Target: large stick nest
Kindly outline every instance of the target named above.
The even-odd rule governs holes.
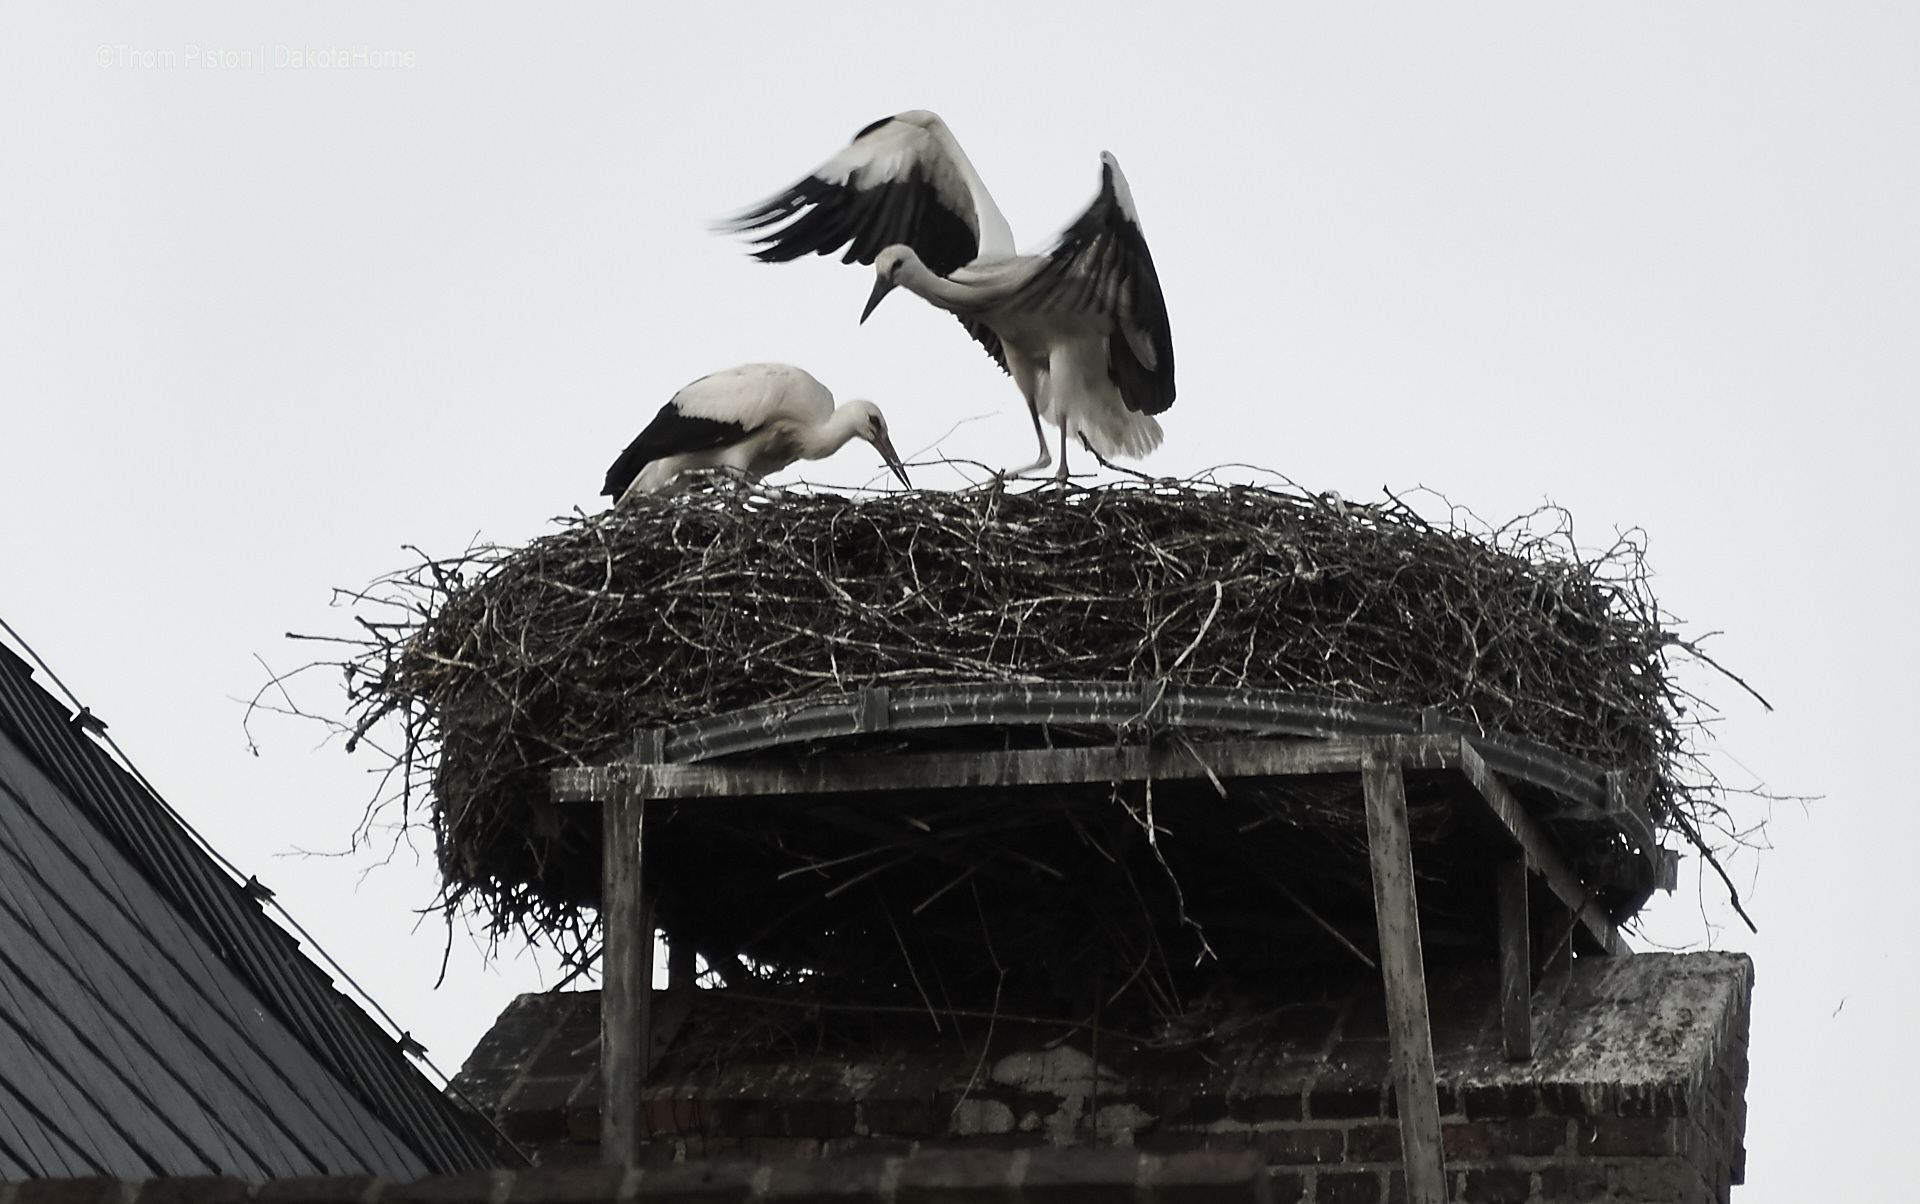
[[[520,548],[481,548],[389,577],[358,597],[399,608],[363,624],[375,637],[347,667],[358,734],[398,718],[400,793],[429,787],[449,908],[477,905],[496,926],[544,933],[579,961],[590,957],[599,868],[598,816],[549,803],[547,772],[608,753],[639,728],[878,683],[1168,678],[1186,683],[1267,687],[1441,712],[1535,740],[1604,768],[1641,771],[1653,784],[1648,806],[1660,828],[1696,827],[1712,797],[1683,787],[1690,721],[1668,666],[1677,638],[1664,628],[1636,539],[1583,555],[1557,510],[1491,529],[1455,517],[1430,522],[1396,499],[1375,507],[1267,487],[1162,482],[1019,492],[771,493],[730,483],[559,523],[559,530]],[[649,881],[666,924],[700,932],[704,952],[741,953],[758,974],[843,982],[861,997],[998,996],[1008,961],[1047,964],[1057,999],[1078,958],[1093,958],[1165,1016],[1196,988],[1184,966],[1267,955],[1224,934],[1243,927],[1274,937],[1260,916],[1303,913],[1247,886],[1276,872],[1328,922],[1363,943],[1371,924],[1356,786],[1257,792],[1226,813],[1165,789],[1152,827],[1143,825],[1138,791],[1053,792],[1040,799],[890,800],[858,822],[746,806],[650,814]],[[1446,807],[1412,783],[1416,836],[1444,837]],[[956,833],[943,855],[900,837],[903,808],[921,834]],[[1114,739],[1111,733],[1049,733],[1061,742]]]

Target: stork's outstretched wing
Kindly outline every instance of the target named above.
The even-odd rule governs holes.
[[[885,246],[909,245],[932,271],[943,276],[981,256],[1012,256],[1012,233],[967,158],[943,122],[929,111],[910,111],[875,122],[861,131],[847,148],[787,190],[722,225],[735,233],[757,233],[755,257],[768,262],[786,262],[810,253],[829,255],[847,248],[842,262],[871,264]]]
[[[1128,409],[1152,415],[1166,411],[1175,401],[1174,356],[1167,308],[1125,177],[1112,154],[1102,153],[1102,188],[1092,204],[1067,230],[1042,267],[1012,300],[1012,308],[1037,313],[1052,311],[1102,314],[1110,319],[1108,371]]]

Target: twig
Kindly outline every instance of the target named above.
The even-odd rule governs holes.
[[[1670,642],[1686,651],[1692,656],[1702,661],[1739,686],[1762,705],[1765,710],[1771,713],[1774,709],[1769,701],[1743,679],[1727,669],[1699,648],[1698,643],[1672,638]]]
[[[1737,889],[1712,850],[1701,837],[1693,824],[1684,816],[1676,813],[1673,817],[1683,836],[1691,843],[1718,875],[1728,891],[1730,904],[1750,930],[1757,934],[1757,926],[1742,906]]]
[[[976,865],[964,871],[913,908],[912,914],[917,916],[929,906],[961,883],[970,879],[980,867]]]
[[[1377,970],[1378,966],[1372,959],[1316,912],[1286,885],[1276,879],[1271,882],[1281,893],[1311,920],[1318,925],[1358,958],[1370,970]]]
[[[992,1038],[999,1018],[1001,997],[1007,972],[999,960],[992,941],[990,929],[976,883],[970,881],[977,912],[981,921],[982,938],[997,975],[994,998],[986,1034],[967,1085],[959,1095],[949,1119],[950,1125],[976,1084],[991,1047]]]
[[[1212,607],[1200,627],[1193,640],[1174,661],[1169,671],[1177,670],[1199,646],[1220,610],[1223,599],[1223,586],[1217,581],[1213,582],[1214,600]]]
[[[883,896],[876,889],[875,896],[899,947],[903,960],[908,968],[910,977],[923,1000],[927,1013],[933,1024],[936,1032],[942,1031],[939,1019],[920,979],[908,950]]]

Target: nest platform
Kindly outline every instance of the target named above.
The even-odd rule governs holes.
[[[777,494],[730,484],[574,520],[522,548],[481,549],[389,578],[368,595],[405,609],[348,669],[363,732],[398,716],[404,789],[429,791],[451,906],[478,906],[495,924],[543,933],[583,965],[596,954],[602,866],[599,812],[553,796],[554,771],[591,774],[657,740],[661,759],[813,768],[880,756],[992,757],[1059,749],[1145,759],[1146,773],[1059,781],[661,801],[649,813],[645,877],[661,925],[733,975],[875,1004],[1081,1014],[1092,982],[1129,985],[1104,1007],[1162,1024],[1205,991],[1373,952],[1365,812],[1351,775],[1202,773],[1205,749],[1387,735],[1461,742],[1498,771],[1612,925],[1630,917],[1671,867],[1659,844],[1702,804],[1681,785],[1686,725],[1666,660],[1676,644],[1648,591],[1637,545],[1583,555],[1562,524],[1535,520],[1496,530],[1432,522],[1397,502],[1373,507],[1276,488],[1164,482],[1018,492]],[[1413,760],[1405,780],[1429,946],[1475,952],[1494,947],[1492,862],[1505,854],[1463,808],[1483,804],[1456,766]],[[1043,697],[1051,690],[1080,700],[1045,713],[1001,706],[964,714],[965,699]],[[900,722],[918,706],[945,710],[939,723]]]

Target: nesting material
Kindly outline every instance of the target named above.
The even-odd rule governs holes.
[[[1442,712],[1532,739],[1602,767],[1650,774],[1655,825],[1670,828],[1701,803],[1677,784],[1686,754],[1683,700],[1667,671],[1675,637],[1663,628],[1636,543],[1581,553],[1556,511],[1495,529],[1434,523],[1397,501],[1361,505],[1286,489],[1200,482],[898,494],[774,493],[725,482],[671,499],[560,521],[555,532],[520,548],[481,548],[377,582],[364,598],[391,604],[374,640],[347,668],[360,732],[397,717],[405,731],[394,754],[406,790],[429,785],[450,907],[476,905],[500,927],[527,926],[559,940],[577,958],[591,946],[591,906],[598,894],[598,817],[549,802],[547,771],[607,754],[640,728],[881,683],[1161,678],[1191,684],[1258,686]],[[714,952],[738,951],[762,976],[841,982],[854,996],[974,1006],[1018,987],[1031,1010],[1069,1006],[1075,950],[1099,945],[1096,969],[1163,1019],[1205,983],[1192,966],[1231,966],[1268,955],[1277,931],[1261,915],[1290,915],[1305,932],[1370,926],[1356,787],[1305,784],[1234,801],[1237,812],[1167,788],[1152,828],[1142,825],[1142,799],[1105,788],[968,801],[884,800],[859,823],[781,811],[768,805],[650,811],[649,889],[659,892],[661,916],[697,930]],[[1411,785],[1417,830],[1443,843],[1446,807]],[[943,856],[895,839],[903,807],[927,833],[951,839]],[[1000,971],[1023,958],[1052,968],[1012,987]],[[1112,741],[1113,733],[1049,733],[1061,742]],[[1314,926],[1286,901],[1317,897]],[[958,736],[1004,745],[1006,732]]]

